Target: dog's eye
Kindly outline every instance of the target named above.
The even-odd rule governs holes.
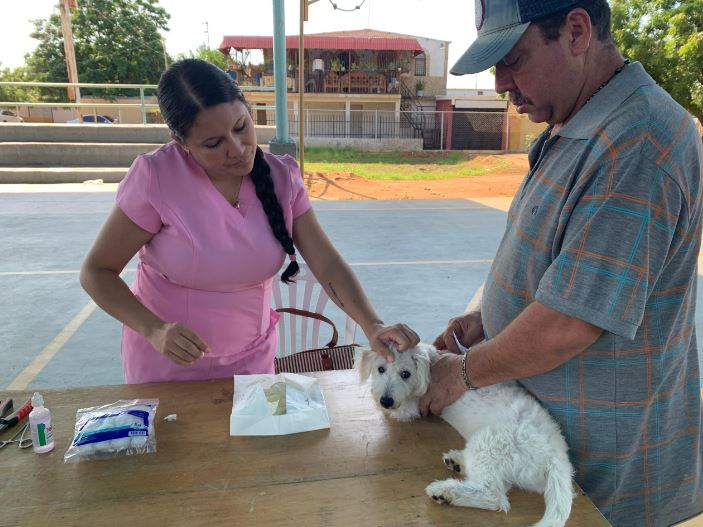
[[[409,371],[405,370],[401,372],[400,375],[402,379],[406,380],[411,377],[411,373]]]
[[[379,366],[378,368],[378,372],[381,374],[385,373],[385,368],[383,366]]]

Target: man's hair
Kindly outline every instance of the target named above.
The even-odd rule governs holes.
[[[611,27],[611,11],[607,0],[590,0],[580,2],[556,13],[532,22],[539,27],[544,37],[548,41],[553,41],[558,40],[561,28],[564,26],[566,17],[573,9],[580,8],[584,9],[590,17],[592,23],[596,30],[596,35],[598,40],[605,43],[612,42]]]

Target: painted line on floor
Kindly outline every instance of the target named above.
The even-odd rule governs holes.
[[[76,332],[97,308],[97,304],[91,300],[52,340],[12,382],[8,385],[7,390],[26,390],[29,384],[34,380],[50,361],[63,347],[66,343]],[[124,278],[124,273],[130,270],[123,270],[119,277]]]
[[[403,261],[387,261],[363,262],[349,263],[350,267],[392,266],[396,265],[400,266],[417,265],[451,265],[482,264],[491,263],[493,259],[462,259],[460,260],[425,260]],[[0,272],[0,277],[21,276],[61,275],[66,274],[79,274],[81,270],[55,270],[53,271],[10,271]],[[137,271],[135,267],[130,269],[125,269],[122,273],[132,273]]]
[[[6,390],[26,390],[29,385],[80,327],[98,306],[92,301],[86,305],[32,361],[8,386]]]
[[[491,263],[493,259],[466,259],[464,260],[421,260],[409,261],[367,262],[348,263],[352,267],[388,266],[398,265],[398,266],[421,265],[446,265],[479,264]]]
[[[370,207],[366,208],[356,207],[329,207],[331,208],[319,207],[314,208],[316,213],[327,213],[346,212],[357,213],[361,212],[365,213],[388,212],[398,213],[403,212],[428,211],[464,211],[485,209],[485,206],[477,205],[470,203],[462,204],[442,206],[415,206],[391,207]],[[327,203],[334,203],[332,202],[324,202]]]
[[[80,274],[80,270],[56,270],[52,271],[14,271],[0,272],[0,277],[5,276],[24,276],[47,275],[76,274]],[[132,269],[127,269],[123,270],[123,274],[124,273],[136,272],[136,268]]]

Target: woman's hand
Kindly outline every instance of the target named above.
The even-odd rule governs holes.
[[[165,323],[154,331],[148,340],[154,347],[157,351],[177,364],[186,366],[203,357],[208,351],[208,347],[196,333],[181,323]]]
[[[433,344],[440,352],[447,351],[457,354],[460,352],[454,338],[454,333],[462,346],[471,347],[484,339],[483,327],[480,312],[476,311],[450,319],[446,330],[436,338]]]
[[[380,354],[389,362],[393,362],[394,358],[393,353],[390,348],[392,346],[400,352],[417,345],[420,341],[419,336],[410,328],[404,324],[399,323],[392,325],[378,325],[367,332],[365,331],[370,347],[375,351]]]

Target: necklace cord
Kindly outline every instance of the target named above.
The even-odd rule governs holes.
[[[609,82],[623,70],[627,65],[631,63],[631,59],[625,59],[622,65],[617,68],[611,77],[610,77],[599,86],[589,97],[584,103],[584,105],[588,103],[594,96],[606,86],[607,86]]]

